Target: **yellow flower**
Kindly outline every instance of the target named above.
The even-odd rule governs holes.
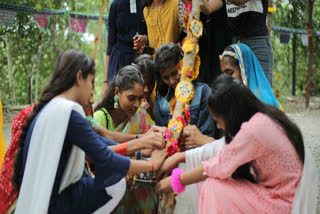
[[[187,38],[184,42],[182,48],[183,51],[185,52],[189,52],[193,50],[195,42],[194,44],[194,42],[191,38]]]

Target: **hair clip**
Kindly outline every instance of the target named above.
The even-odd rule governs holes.
[[[219,55],[219,59],[222,60],[223,57],[226,56],[230,56],[236,59],[237,59],[237,57],[236,53],[235,53],[231,51],[225,51],[221,54],[223,55]]]

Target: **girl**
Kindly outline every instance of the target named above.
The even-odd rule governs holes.
[[[282,108],[277,100],[274,95],[272,89],[260,64],[257,58],[250,48],[246,44],[238,43],[227,47],[223,53],[220,57],[220,64],[221,72],[226,75],[230,75],[240,80],[262,101],[267,104],[272,105],[278,108]]]
[[[271,87],[261,67],[259,62],[254,54],[248,46],[242,43],[238,43],[227,47],[223,53],[220,57],[220,64],[221,70],[224,75],[229,75],[240,80],[262,101],[267,104],[275,106],[283,111],[283,108],[274,95]],[[184,135],[186,139],[186,144],[195,146],[199,146],[203,145],[212,141],[212,140],[205,136],[203,136],[195,126],[188,126],[184,128]]]
[[[154,120],[154,105],[155,95],[154,91],[155,83],[155,79],[154,74],[155,76],[154,61],[151,55],[143,54],[135,59],[133,63],[137,66],[139,70],[142,74],[144,82],[144,89],[143,87],[144,93],[144,99],[140,107],[146,110],[152,119]]]
[[[98,136],[89,126],[84,118],[85,113],[83,109],[87,104],[93,92],[95,73],[94,62],[92,58],[77,50],[69,50],[59,57],[51,79],[24,125],[21,134],[18,150],[16,154],[14,171],[12,180],[19,191],[19,195],[16,213],[79,213],[110,212],[116,196],[112,188],[106,190],[105,188],[117,183],[118,191],[124,190],[121,179],[128,173],[136,173],[153,170],[159,167],[164,157],[158,150],[153,153],[152,162],[130,160],[111,151],[110,149],[115,149],[115,142]],[[84,166],[84,150],[96,166],[95,178],[87,176],[81,178]]]
[[[157,96],[155,102],[155,119],[156,125],[161,126],[167,126],[169,121],[172,116],[170,113],[170,106],[169,102],[174,96],[174,92],[177,85],[180,81],[180,70],[179,72],[177,66],[183,56],[183,53],[180,47],[172,43],[168,43],[163,45],[157,50],[155,58],[157,89],[156,87]],[[202,134],[209,136],[213,136],[215,129],[214,123],[209,115],[206,104],[206,98],[209,91],[209,87],[205,84],[194,82],[194,97],[190,105],[190,111],[191,115],[190,124],[192,125],[196,125]]]
[[[139,134],[144,134],[148,131],[150,132],[154,130],[150,128],[155,125],[148,113],[143,109],[139,107],[144,96],[144,83],[142,75],[138,69],[138,67],[134,65],[128,65],[121,69],[109,87],[106,95],[100,104],[96,107],[96,111],[94,114],[94,118],[103,126],[110,130],[128,134],[137,138],[140,138]],[[118,206],[114,213],[142,213],[146,210],[149,210],[149,213],[156,213],[158,201],[158,197],[150,183],[144,183],[136,182],[136,184],[129,184],[124,197]],[[146,152],[142,153],[146,156],[151,155]],[[130,180],[135,179],[132,176]]]
[[[144,134],[154,125],[154,121],[150,117],[144,109],[139,108],[144,95],[143,89],[144,83],[142,75],[136,66],[132,65],[129,65],[121,68],[114,80],[110,85],[105,96],[95,109],[94,118],[104,127],[110,130],[130,134],[134,138],[138,138],[140,134]]]
[[[122,66],[129,65],[133,61],[136,56],[136,51],[142,48],[147,42],[147,31],[145,22],[143,16],[143,4],[142,0],[118,0],[111,3],[108,24],[108,38],[107,57],[105,79],[105,83],[110,83],[114,78],[117,73]],[[106,87],[104,87],[104,92],[106,92]]]
[[[175,192],[181,193],[188,184],[204,181],[201,189],[198,213],[291,213],[294,206],[294,213],[301,211],[300,207],[307,207],[308,213],[315,213],[316,185],[312,187],[307,183],[317,181],[317,172],[313,161],[308,151],[304,145],[302,136],[298,127],[287,118],[285,114],[273,106],[267,105],[258,100],[254,94],[238,80],[230,77],[225,76],[217,79],[213,85],[212,90],[208,97],[208,103],[210,114],[217,122],[218,126],[225,131],[225,140],[227,144],[216,156],[202,163],[202,165],[185,173],[179,170],[174,169],[171,176],[162,180],[157,187],[157,191],[169,191],[173,188]],[[302,167],[307,166],[308,172]],[[304,174],[301,179],[302,169]]]

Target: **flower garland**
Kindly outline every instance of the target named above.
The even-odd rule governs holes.
[[[203,25],[200,19],[200,6],[201,2],[198,0],[188,1],[193,4],[191,8],[189,4],[187,4],[187,9],[190,14],[186,13],[183,18],[183,25],[187,30],[187,37],[182,40],[182,49],[184,52],[184,58],[176,65],[181,77],[180,81],[176,87],[175,92],[175,97],[170,100],[170,113],[173,115],[171,120],[169,121],[167,130],[166,131],[166,138],[167,144],[166,146],[168,155],[170,156],[177,152],[181,151],[184,143],[181,137],[181,133],[183,129],[191,121],[190,103],[194,96],[194,87],[192,83],[193,80],[197,79],[201,62],[199,55],[198,57],[199,50],[198,39],[203,35]]]

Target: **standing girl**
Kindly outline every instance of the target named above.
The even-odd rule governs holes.
[[[136,51],[142,48],[147,42],[147,31],[142,12],[143,8],[143,4],[142,0],[117,0],[112,2],[110,8],[108,24],[108,39],[107,56],[105,78],[105,83],[111,82],[121,67],[128,65],[133,61],[136,56]],[[106,87],[104,87],[104,92],[106,92]]]
[[[179,39],[181,33],[181,29],[179,24],[178,7],[178,0],[147,0],[145,6],[146,6],[143,10],[144,17],[146,22],[149,40],[149,46],[154,47],[152,48],[158,49],[162,45],[170,42],[177,43]]]

